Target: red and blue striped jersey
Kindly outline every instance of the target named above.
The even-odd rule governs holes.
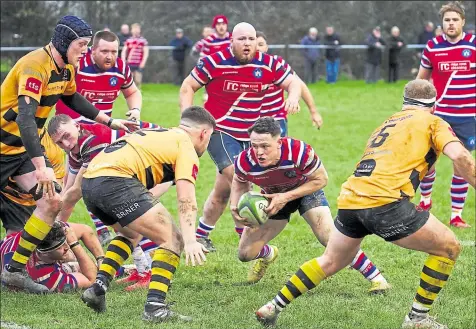
[[[201,42],[201,53],[205,56],[207,56],[215,53],[219,51],[223,51],[227,49],[231,44],[231,33],[227,32],[224,38],[219,38],[219,36],[215,33],[212,34],[206,38],[202,39]]]
[[[264,97],[262,106],[261,111],[261,117],[272,117],[278,120],[282,120],[287,118],[287,113],[284,108],[285,108],[284,99],[284,90],[275,85],[271,85],[268,89]],[[285,61],[281,56],[274,55],[273,58],[278,61],[285,65]]]
[[[72,151],[68,155],[68,163],[69,171],[74,174],[77,174],[80,168],[83,167],[87,168],[90,162],[97,155],[107,146],[121,137],[127,134],[124,130],[113,130],[106,126],[101,124],[80,124],[80,133],[78,141],[79,151],[76,155]],[[159,126],[155,124],[142,121],[139,122],[141,129],[154,128],[158,128]]]
[[[208,95],[208,99],[204,106],[215,118],[217,125],[217,130],[225,133],[240,141],[249,141],[249,136],[247,130],[259,117],[265,93],[273,84],[279,86],[288,76],[293,73],[290,66],[275,59],[270,55],[258,51],[253,59],[249,64],[241,65],[233,55],[230,48],[225,50],[202,58],[191,72],[191,76],[201,85],[205,85]]]
[[[307,177],[316,171],[321,165],[321,161],[311,146],[299,140],[290,138],[282,138],[281,155],[279,162],[275,165],[268,167],[260,167],[252,147],[240,153],[235,160],[235,174],[239,181],[244,182],[251,182],[261,188],[263,192],[270,194],[275,193],[283,193],[294,189],[306,183],[308,179]]]
[[[71,274],[66,272],[63,268],[61,262],[45,263],[38,258],[36,252],[34,252],[26,265],[26,270],[29,275],[34,281],[47,287],[50,291],[61,292],[64,290],[76,289],[78,284],[75,277]],[[4,240],[0,241],[0,257],[1,263],[0,272],[4,267],[4,266],[10,262],[16,249],[18,248],[19,242],[23,231],[22,231],[8,235]]]
[[[76,71],[75,79],[77,87],[77,91],[82,95],[98,109],[109,116],[112,115],[113,104],[119,95],[121,90],[129,88],[133,82],[132,75],[129,66],[124,63],[121,58],[118,57],[114,66],[106,71],[102,71],[96,66],[92,57],[92,51],[90,48],[87,54],[82,58]],[[95,121],[86,118],[82,116],[68,107],[60,100],[56,105],[56,114],[67,114],[76,121],[83,123],[95,123]]]
[[[456,43],[450,43],[447,39],[445,35],[438,36],[429,41],[423,51],[421,59],[421,66],[432,71],[433,82],[437,91],[437,99],[436,103],[435,114],[448,117],[465,119],[476,116],[476,44],[475,40],[476,36],[465,32],[462,39]]]

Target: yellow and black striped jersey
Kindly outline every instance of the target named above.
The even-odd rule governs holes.
[[[7,76],[1,86],[0,132],[1,136],[0,145],[0,155],[11,155],[20,154],[26,151],[21,139],[18,125],[15,120],[18,115],[18,97],[24,95],[36,100],[39,104],[35,116],[36,122],[40,135],[49,114],[52,108],[57,102],[62,95],[73,95],[76,91],[76,86],[73,66],[68,64],[63,69],[59,69],[53,59],[49,45],[31,52],[23,57],[16,63]]]

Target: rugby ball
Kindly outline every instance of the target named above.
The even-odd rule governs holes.
[[[238,212],[240,216],[247,219],[251,223],[255,226],[262,225],[269,219],[265,211],[269,204],[269,200],[257,192],[250,191],[242,195],[239,200],[237,207]]]

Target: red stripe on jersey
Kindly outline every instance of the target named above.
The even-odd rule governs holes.
[[[449,42],[444,35],[436,37],[429,41],[425,49],[423,50],[421,63],[422,67],[432,70],[432,74],[433,82],[437,91],[437,100],[435,109],[435,113],[441,115],[455,117],[471,117],[476,115],[476,47],[475,36],[466,32],[460,41],[454,44]]]
[[[284,81],[288,75],[293,74],[290,66],[283,61],[279,61],[270,55],[258,52],[250,64],[243,65],[239,64],[229,49],[227,49],[201,59],[190,75],[201,84],[206,86],[208,97],[205,107],[214,117],[217,122],[217,130],[222,131],[241,141],[248,141],[249,137],[246,131],[255,121],[259,117],[269,85],[278,85]]]
[[[223,51],[225,50],[230,46],[231,42],[231,33],[227,32],[224,38],[219,38],[217,34],[215,33],[214,33],[206,38],[201,40],[202,44],[201,49],[203,55],[207,56],[215,53],[219,51]]]
[[[119,95],[122,89],[126,89],[132,85],[133,79],[129,66],[124,63],[121,58],[117,58],[115,65],[106,71],[102,71],[96,66],[92,57],[92,52],[90,48],[87,54],[81,59],[75,75],[75,80],[77,87],[77,92],[82,95],[98,109],[109,116],[112,115],[113,104]],[[65,114],[77,121],[85,121],[93,123],[94,121],[85,118],[65,105],[60,99],[56,105],[56,114]]]
[[[235,160],[235,173],[238,179],[244,182],[250,182],[261,187],[264,192],[269,193],[280,193],[295,189],[305,183],[309,179],[306,177],[313,173],[319,168],[321,163],[318,157],[315,153],[312,147],[299,140],[288,138],[282,138],[281,155],[279,162],[276,165],[268,167],[261,167],[252,148],[250,148],[240,153]]]
[[[272,84],[266,93],[261,110],[261,117],[272,117],[276,119],[287,119],[287,112],[283,109],[285,108],[284,101],[284,90]],[[284,59],[280,56],[274,55],[273,57],[284,65],[285,63]]]

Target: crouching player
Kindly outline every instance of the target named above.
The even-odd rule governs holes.
[[[235,161],[235,173],[232,185],[231,200],[231,210],[235,219],[248,226],[248,222],[237,213],[237,204],[241,196],[249,190],[250,182],[259,186],[271,202],[266,210],[270,219],[260,227],[247,227],[244,231],[239,244],[239,259],[244,262],[255,260],[248,274],[248,283],[258,282],[264,275],[267,268],[278,256],[278,248],[267,244],[283,230],[288,222],[292,213],[298,210],[304,218],[321,244],[326,247],[333,224],[330,209],[322,188],[327,185],[327,173],[320,159],[311,147],[303,142],[292,138],[280,138],[280,124],[271,117],[257,119],[256,123],[248,130],[250,135],[251,147],[239,154]],[[360,249],[352,262],[352,267],[360,271],[365,278],[372,282],[370,293],[378,293],[389,289],[389,285],[383,276]]]
[[[161,247],[154,252],[152,267],[152,275],[143,316],[144,321],[156,322],[174,319],[191,320],[170,310],[165,300],[169,286],[180,260],[180,255],[184,249],[186,257],[186,264],[204,264],[206,248],[196,241],[194,224],[196,220],[197,210],[195,186],[199,165],[199,159],[207,148],[212,133],[215,127],[215,120],[204,108],[193,106],[184,110],[178,127],[169,129],[143,129],[125,136],[108,146],[91,161],[84,175],[81,188],[85,205],[107,225],[112,226],[119,233],[109,245],[104,262],[101,264],[95,283],[83,293],[82,300],[97,312],[103,312],[106,308],[105,295],[109,285],[117,270],[130,255],[133,249],[144,235]],[[161,203],[148,191],[158,184],[175,180],[178,203],[178,209],[181,231],[175,225],[171,215]]]
[[[31,279],[47,288],[49,292],[68,292],[80,288],[85,288],[91,285],[94,281],[97,271],[97,264],[89,257],[79,241],[82,241],[86,247],[96,258],[100,262],[104,256],[100,243],[93,231],[89,226],[82,224],[67,224],[56,221],[44,240],[40,243],[30,258],[26,266],[26,270]],[[7,235],[0,243],[0,256],[1,270],[4,264],[8,264],[18,247],[22,231]]]
[[[58,215],[59,220],[65,222],[69,219],[76,203],[82,198],[81,185],[83,175],[92,159],[98,154],[107,146],[127,133],[123,131],[114,131],[104,125],[94,124],[85,124],[79,123],[66,114],[60,114],[53,117],[48,124],[48,134],[56,145],[63,149],[68,155],[68,166],[69,174],[68,179],[62,199],[63,205],[62,209]],[[119,280],[119,283],[132,283],[125,291],[129,291],[149,286],[151,275],[150,268],[152,264],[144,254],[151,252],[158,247],[147,239],[143,239],[140,243],[147,243],[149,247],[143,253],[140,247],[135,248],[133,253],[135,268],[128,277]],[[157,198],[166,191],[172,184],[160,184],[151,191]],[[154,123],[139,122],[139,128],[159,128]]]

